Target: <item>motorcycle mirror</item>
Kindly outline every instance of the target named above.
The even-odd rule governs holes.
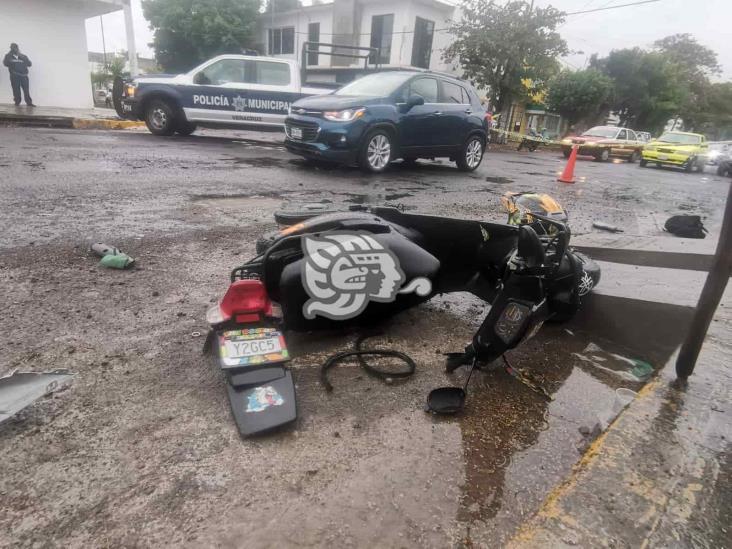
[[[442,387],[433,390],[429,393],[427,401],[427,411],[441,415],[454,414],[460,411],[464,408],[466,393],[461,387]]]
[[[426,410],[433,413],[440,414],[454,414],[461,411],[464,407],[467,388],[476,366],[476,358],[474,357],[465,383],[463,387],[444,387],[435,389],[430,392],[428,396]]]

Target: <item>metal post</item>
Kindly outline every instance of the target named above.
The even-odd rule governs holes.
[[[130,73],[133,78],[139,75],[134,29],[131,6],[129,0],[126,1],[123,6],[125,21],[128,54],[130,69]]]
[[[107,66],[106,46],[105,35],[104,31],[103,18],[103,17],[104,16],[100,15],[100,22],[102,39],[103,47],[103,63],[105,70]]]
[[[676,371],[679,378],[685,379],[692,374],[709,326],[732,273],[732,185],[731,183],[727,198],[723,222],[714,260],[699,299],[694,317],[691,324],[687,337],[680,350],[676,365]]]

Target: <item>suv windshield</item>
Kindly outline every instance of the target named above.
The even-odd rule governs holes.
[[[584,136],[588,136],[610,138],[614,138],[618,132],[618,128],[610,127],[595,127],[588,130],[581,135]]]
[[[662,142],[680,144],[687,145],[700,144],[700,136],[690,135],[675,133],[665,133],[657,140]]]
[[[395,73],[379,73],[366,76],[352,82],[334,92],[335,95],[361,96],[386,97],[393,93],[410,78],[415,74]]]

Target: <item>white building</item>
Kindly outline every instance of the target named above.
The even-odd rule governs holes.
[[[452,70],[442,59],[442,51],[449,43],[450,36],[446,29],[450,21],[456,17],[456,6],[443,0],[334,0],[333,2],[301,7],[290,11],[266,13],[260,16],[259,33],[260,50],[263,54],[290,58],[300,61],[303,43],[307,41],[380,48],[379,68],[415,67],[443,71]],[[324,76],[318,80],[334,80],[338,82],[347,82],[355,76],[355,68],[364,64],[358,60],[311,54],[307,61],[308,67]]]
[[[87,18],[121,10],[130,0],[0,0],[0,36],[4,42],[0,46],[0,52],[5,56],[12,41],[18,43],[22,52],[28,56],[33,64],[30,70],[30,92],[35,104],[45,106],[84,108],[93,107],[85,24]],[[0,66],[0,103],[12,103],[13,99],[7,68]]]

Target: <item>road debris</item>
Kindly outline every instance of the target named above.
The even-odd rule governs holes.
[[[654,370],[653,366],[647,362],[637,359],[628,358],[616,353],[611,353],[604,350],[594,343],[589,343],[582,353],[572,353],[577,357],[581,359],[584,363],[591,365],[597,369],[610,374],[620,379],[632,382],[641,382],[645,381],[653,374]]]
[[[697,215],[677,215],[669,218],[666,222],[664,226],[665,231],[680,237],[687,238],[704,239],[708,232],[701,221],[701,217]]]
[[[615,233],[624,232],[624,230],[614,225],[611,225],[607,223],[595,221],[593,223],[593,227],[603,230]]]
[[[66,370],[56,370],[49,372],[20,372],[14,371],[10,374],[0,379],[0,424],[40,398],[56,391],[67,385],[74,375]]]
[[[101,257],[100,265],[108,268],[123,269],[130,267],[135,264],[135,259],[125,254],[115,247],[102,243],[93,243],[90,248],[92,252]]]

